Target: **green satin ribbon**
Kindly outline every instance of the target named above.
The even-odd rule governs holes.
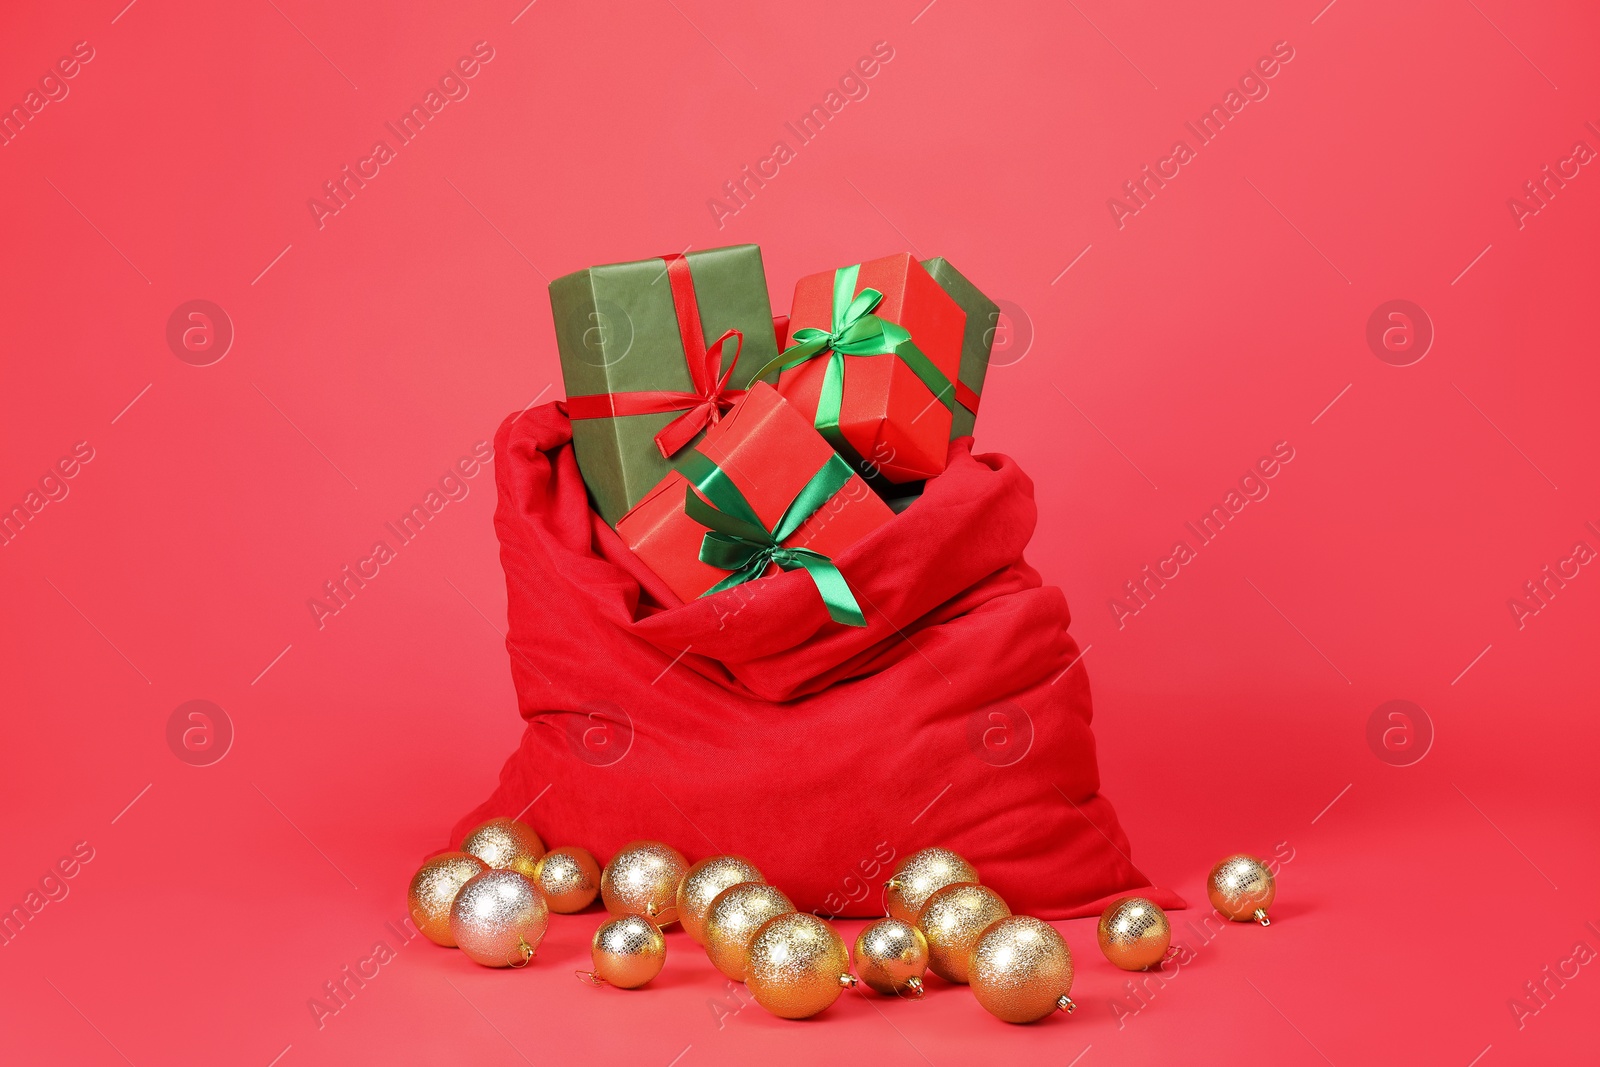
[[[704,597],[759,578],[772,562],[784,570],[805,569],[815,584],[833,621],[863,628],[867,621],[842,574],[828,556],[810,549],[782,545],[803,523],[848,483],[853,474],[848,464],[836,454],[829,458],[788,506],[772,530],[767,530],[744,496],[725,472],[696,449],[683,455],[678,468],[712,503],[708,505],[692,488],[686,487],[685,514],[710,530],[704,536],[699,553],[701,562],[732,573],[705,592]]]
[[[791,335],[796,343],[758,370],[751,380],[761,380],[773,369],[788,370],[824,353],[829,354],[814,424],[834,449],[865,474],[871,468],[846,441],[840,428],[845,356],[895,355],[925,384],[936,400],[953,413],[956,393],[948,377],[919,350],[905,327],[872,313],[883,298],[882,293],[869,287],[856,294],[860,264],[841,268],[835,272],[831,332],[805,326]]]

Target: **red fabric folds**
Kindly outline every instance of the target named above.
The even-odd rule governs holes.
[[[1115,895],[1137,891],[1165,907],[1183,907],[1176,894],[1152,887],[1127,857],[1131,849],[1109,802],[1099,795],[1089,691],[1064,599],[1021,558],[1036,522],[1030,479],[1004,455],[971,455],[969,438],[953,442],[948,467],[913,506],[836,559],[867,615],[865,629],[835,625],[804,572],[786,572],[683,606],[591,510],[572,452],[566,407],[558,402],[509,417],[496,436],[497,527],[508,590],[508,647],[519,708],[528,725],[492,796],[458,823],[453,844],[484,818],[520,813],[551,844],[581,844],[603,861],[630,839],[664,839],[693,859],[723,851],[747,856],[803,910],[842,916],[881,915],[879,889],[897,859],[930,844],[951,848],[967,857],[1016,912],[1051,918],[1095,913]]]

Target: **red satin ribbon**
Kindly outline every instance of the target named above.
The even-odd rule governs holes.
[[[693,392],[657,390],[569,397],[566,403],[570,419],[606,418],[677,411],[685,412],[658,432],[654,440],[663,457],[668,458],[686,446],[701,430],[716,423],[746,391],[726,388],[742,349],[743,333],[730,328],[708,346],[705,340],[690,268],[682,253],[663,256],[686,362],[693,386]],[[723,345],[732,337],[736,347],[725,372],[722,368]]]
[[[953,383],[956,401],[975,415],[979,406],[979,395],[958,380]]]

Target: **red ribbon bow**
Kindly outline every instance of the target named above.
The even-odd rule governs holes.
[[[568,414],[573,419],[603,418],[680,411],[684,412],[658,432],[654,440],[663,457],[669,458],[688,444],[702,430],[716,423],[746,391],[726,388],[742,350],[743,332],[730,328],[710,344],[706,344],[690,268],[682,253],[663,256],[684,352],[694,391],[655,390],[571,397],[567,400]],[[722,369],[723,345],[732,337],[736,346],[726,370]]]

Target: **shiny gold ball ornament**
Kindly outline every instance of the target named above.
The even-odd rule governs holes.
[[[927,940],[921,931],[911,924],[891,917],[872,922],[860,932],[854,946],[854,960],[855,970],[860,979],[877,992],[887,995],[901,995],[907,993],[919,998],[923,993],[923,976],[928,968],[929,952]]]
[[[958,883],[979,883],[979,877],[975,868],[957,853],[943,848],[927,848],[907,856],[897,865],[885,886],[886,905],[889,916],[914,925],[923,906],[932,894],[945,886]]]
[[[776,917],[794,912],[793,903],[779,889],[763,883],[741,883],[724,890],[716,896],[706,914],[703,926],[705,945],[710,960],[725,976],[736,981],[745,981],[749,947],[758,927]]]
[[[1049,924],[1029,916],[1010,916],[993,923],[979,938],[970,956],[970,987],[981,1005],[996,1017],[1011,1023],[1033,1023],[1058,1010],[1073,1012],[1075,1005],[1068,996],[1073,978],[1072,954],[1058,932]]]
[[[1117,967],[1131,971],[1144,970],[1158,963],[1165,957],[1171,941],[1171,928],[1167,917],[1161,908],[1145,898],[1133,896],[1114,900],[1101,915],[1097,930],[1098,944],[1105,957]]]
[[[501,817],[489,820],[468,834],[462,845],[462,851],[477,856],[490,868],[514,870],[530,878],[534,876],[535,863],[545,854],[544,844],[537,833],[526,824],[514,819]]]
[[[574,846],[562,846],[545,853],[534,866],[532,878],[544,895],[551,912],[569,914],[577,912],[588,906],[598,896],[601,874],[599,866],[588,850]]]
[[[591,941],[592,978],[622,989],[636,989],[646,984],[659,974],[663,966],[666,953],[665,937],[657,926],[642,916],[628,915],[605,922],[598,928]]]
[[[418,930],[435,943],[447,947],[455,947],[456,943],[450,933],[450,911],[456,895],[466,882],[488,868],[479,858],[463,852],[446,852],[428,859],[416,872],[408,888],[408,910]]]
[[[965,984],[968,980],[968,965],[972,949],[986,929],[994,923],[1011,915],[1009,908],[994,890],[972,883],[958,883],[943,887],[932,894],[923,907],[916,924],[926,939],[929,949],[929,966],[936,974],[950,982]]]
[[[601,895],[608,911],[615,917],[631,914],[645,915],[661,927],[677,920],[676,893],[688,865],[680,852],[662,842],[641,840],[628,843],[610,859],[601,876]]]
[[[764,883],[765,879],[760,870],[745,858],[729,855],[705,858],[688,869],[680,883],[676,894],[677,916],[684,929],[697,944],[705,945],[704,925],[706,913],[715,897],[724,890],[734,885],[747,882]]]
[[[1210,872],[1207,885],[1209,899],[1214,908],[1231,920],[1245,922],[1254,920],[1265,926],[1270,925],[1267,910],[1275,898],[1275,879],[1269,869],[1258,858],[1245,854],[1236,854],[1221,860]]]
[[[468,880],[457,894],[450,913],[450,931],[459,948],[477,963],[492,967],[522,967],[532,959],[547,928],[549,911],[543,895],[529,878],[515,871],[489,869]]]
[[[856,985],[856,978],[849,971],[849,955],[843,940],[830,924],[812,914],[791,912],[768,920],[760,926],[750,944],[746,983],[757,1002],[777,1017],[800,1020],[816,1015],[834,1003],[844,989]]]

